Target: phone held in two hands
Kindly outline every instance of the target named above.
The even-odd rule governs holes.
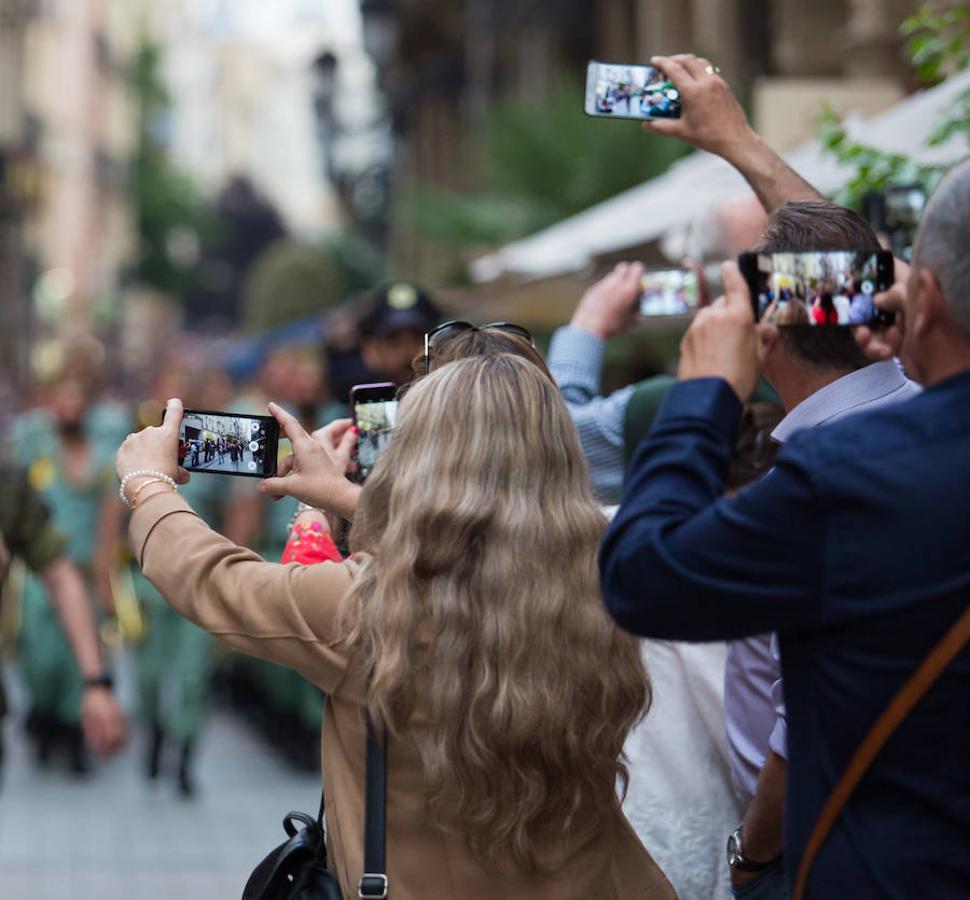
[[[681,113],[681,99],[679,90],[657,67],[646,65],[590,61],[588,64],[584,110],[587,115],[597,117],[639,120],[680,118]]]
[[[779,326],[884,326],[893,324],[894,316],[876,308],[874,296],[889,289],[894,281],[894,258],[890,251],[851,251],[847,250],[785,253],[743,253],[738,260],[739,268],[749,287],[756,320]]]
[[[185,409],[180,425],[178,451],[178,464],[190,472],[224,474],[260,478],[272,477],[276,474],[279,440],[279,425],[272,416],[268,416]]]

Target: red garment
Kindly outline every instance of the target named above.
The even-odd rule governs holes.
[[[281,564],[296,562],[305,565],[311,565],[329,561],[341,562],[342,557],[333,540],[331,533],[319,522],[306,523],[301,521],[295,525],[290,534],[281,558]]]

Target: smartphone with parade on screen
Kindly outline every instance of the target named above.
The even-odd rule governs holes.
[[[397,386],[391,382],[355,385],[351,391],[351,404],[354,423],[358,430],[358,438],[356,451],[357,479],[361,483],[366,480],[381,454],[392,438],[396,422],[398,407]]]
[[[279,426],[275,418],[268,416],[185,409],[180,425],[178,452],[178,464],[190,472],[222,474],[261,478],[273,477],[276,473],[279,441]]]

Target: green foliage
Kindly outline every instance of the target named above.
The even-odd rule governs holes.
[[[347,285],[346,268],[332,248],[318,247],[282,239],[270,246],[254,263],[247,276],[243,291],[242,325],[247,333],[257,333],[318,313],[335,305],[344,297]]]
[[[415,183],[405,192],[396,212],[400,222],[423,237],[456,249],[495,244],[520,237],[566,218],[662,172],[685,148],[677,142],[654,135],[644,135],[636,122],[595,120],[582,114],[582,93],[575,85],[563,83],[546,98],[525,103],[508,101],[498,105],[489,113],[474,164],[481,189],[467,194]]]
[[[949,165],[921,165],[905,155],[888,153],[850,139],[840,118],[831,107],[825,106],[821,116],[820,142],[839,162],[855,170],[851,179],[835,200],[857,210],[865,193],[871,190],[881,190],[891,185],[918,184],[930,193]],[[947,9],[925,6],[901,25],[900,32],[907,39],[906,50],[919,81],[928,85],[936,84],[958,71],[970,68],[970,6],[963,4]],[[970,89],[960,93],[944,112],[927,140],[928,146],[938,146],[961,136],[970,141]]]
[[[139,248],[136,272],[137,281],[178,299],[195,284],[196,274],[194,254],[178,252],[179,242],[183,247],[215,237],[216,228],[190,177],[170,162],[164,140],[164,133],[169,107],[169,97],[160,75],[161,52],[157,45],[145,40],[139,48],[133,65],[131,82],[137,108],[137,149],[132,163],[131,185],[138,230]]]
[[[900,35],[907,37],[906,50],[919,81],[929,85],[937,84],[954,71],[970,67],[970,5],[960,4],[947,9],[940,9],[934,6],[924,6],[915,14],[905,20],[900,28]]]
[[[860,209],[863,196],[870,191],[882,190],[891,185],[920,184],[928,194],[932,191],[944,171],[940,166],[920,165],[906,155],[888,153],[873,147],[853,141],[848,135],[841,119],[831,106],[826,105],[820,117],[821,125],[820,141],[824,149],[831,153],[840,163],[854,170],[854,174],[835,198],[835,202],[856,210]]]

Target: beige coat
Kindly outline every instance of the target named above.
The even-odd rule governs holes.
[[[311,566],[272,564],[212,531],[178,495],[164,493],[146,500],[133,514],[130,530],[131,546],[146,575],[178,612],[240,651],[296,669],[327,694],[322,743],[323,775],[331,859],[346,898],[356,897],[362,866],[363,802],[365,731],[362,713],[366,683],[358,670],[334,645],[335,621],[356,572],[352,561]],[[622,900],[675,897],[671,885],[639,841],[612,794],[602,798],[613,814],[592,841],[563,845],[561,862],[554,877],[540,878],[498,873],[483,866],[466,850],[460,838],[446,835],[430,823],[425,806],[420,759],[414,740],[390,740],[388,755],[388,826],[387,851],[390,897],[394,900]]]

